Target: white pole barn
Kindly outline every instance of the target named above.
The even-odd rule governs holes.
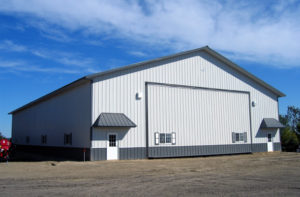
[[[286,95],[206,46],[201,48],[127,66],[83,77],[55,91],[21,107],[11,112],[13,117],[12,128],[12,140],[21,149],[30,151],[39,150],[49,154],[60,152],[59,156],[69,159],[83,160],[83,148],[87,151],[85,155],[87,160],[133,159],[231,154],[274,151],[281,151],[279,130],[282,126],[278,121],[278,98]]]

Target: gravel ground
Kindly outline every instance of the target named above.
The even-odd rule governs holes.
[[[18,162],[0,163],[0,196],[300,196],[300,153],[277,153],[261,153],[242,155],[171,159],[139,160],[117,161],[81,162]]]

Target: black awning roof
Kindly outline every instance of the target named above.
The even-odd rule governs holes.
[[[262,121],[261,125],[260,126],[261,129],[269,129],[280,128],[284,128],[285,126],[283,125],[277,120],[273,118],[264,118]]]
[[[101,113],[93,125],[95,127],[136,127],[136,124],[128,118],[125,114],[121,113]]]

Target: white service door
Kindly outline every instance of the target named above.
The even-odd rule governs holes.
[[[273,140],[272,135],[273,134],[269,133],[267,135],[268,140],[267,144],[268,148],[268,152],[273,152]]]
[[[107,137],[107,160],[117,160],[118,158],[118,145],[117,134],[108,134]]]

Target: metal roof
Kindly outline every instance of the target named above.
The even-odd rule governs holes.
[[[9,113],[9,114],[13,114],[17,112],[32,106],[36,104],[44,101],[61,93],[66,91],[92,80],[90,80],[85,77],[83,77],[70,83],[58,89],[35,100],[24,105],[23,106],[16,109],[10,112]]]
[[[121,113],[101,113],[93,125],[95,127],[136,127],[136,124],[128,118],[125,114]]]
[[[110,70],[89,75],[83,77],[69,84],[35,100],[9,113],[10,114],[20,111],[33,105],[48,99],[58,94],[75,86],[77,86],[88,81],[92,81],[94,78],[99,77],[105,76],[117,73],[123,71],[128,70],[144,65],[157,62],[184,55],[196,52],[204,51],[216,58],[227,65],[232,68],[236,71],[246,76],[251,79],[255,82],[272,92],[279,97],[283,97],[286,96],[285,94],[263,81],[247,71],[239,66],[220,54],[213,50],[207,46],[203,47],[178,53],[171,55],[158,58],[133,64],[118,68]]]
[[[274,128],[272,129],[277,128],[282,128],[286,127],[279,122],[279,121],[273,118],[264,118],[262,121],[261,125],[260,126],[261,129],[269,129]]]

